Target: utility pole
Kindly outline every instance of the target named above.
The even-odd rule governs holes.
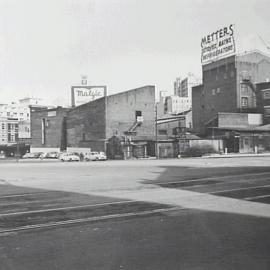
[[[160,158],[159,157],[158,148],[158,137],[157,122],[157,102],[155,105],[155,151],[156,159]]]

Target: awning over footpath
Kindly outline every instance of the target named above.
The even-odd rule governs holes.
[[[208,129],[223,130],[227,131],[250,132],[270,132],[270,124],[266,125],[260,126],[255,126],[239,127],[208,127]]]

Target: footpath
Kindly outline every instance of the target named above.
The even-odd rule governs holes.
[[[245,157],[270,157],[270,153],[256,153],[258,154],[254,153],[229,153],[227,154],[213,154],[204,156],[201,158],[228,158]]]

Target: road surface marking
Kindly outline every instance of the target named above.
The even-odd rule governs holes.
[[[134,212],[119,214],[115,214],[100,216],[93,217],[80,219],[76,219],[57,222],[53,222],[41,224],[33,225],[28,225],[10,229],[2,230],[0,230],[0,234],[4,234],[12,232],[28,230],[32,229],[36,229],[49,227],[53,227],[66,225],[73,224],[84,223],[94,221],[99,221],[126,217],[141,216],[158,213],[169,212],[167,211],[185,210],[184,208],[178,207],[173,207],[169,208],[163,208],[157,209],[138,212]]]
[[[270,185],[266,185],[262,186],[248,187],[243,188],[231,189],[223,190],[211,192],[206,192],[209,194],[216,194],[225,192],[229,192],[242,190],[257,189],[268,187],[270,187]]]
[[[238,177],[254,176],[261,175],[270,174],[270,172],[262,172],[264,173],[260,173],[242,174],[237,175],[221,176],[208,177],[204,178],[194,179],[179,181],[160,182],[154,182],[150,184],[153,184],[158,185],[175,184],[182,183],[195,182],[199,181],[216,180],[225,178]]]
[[[263,195],[251,197],[243,198],[246,200],[251,200],[265,198],[270,197],[270,194],[266,195]]]
[[[42,192],[28,193],[18,194],[8,195],[0,196],[0,199],[5,198],[21,197],[23,197],[37,195],[52,193],[64,193],[61,191],[57,191],[51,190],[53,191]]]

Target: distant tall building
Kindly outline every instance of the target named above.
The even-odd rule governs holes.
[[[30,107],[38,107],[42,106],[41,104],[42,100],[34,98],[25,98],[18,101],[20,102],[13,102],[9,104],[0,104],[0,144],[4,144],[15,143],[20,139],[24,140],[29,140],[31,136],[30,127]]]
[[[174,83],[174,95],[177,96],[181,96],[181,78],[179,77],[177,77]]]
[[[176,78],[175,82],[174,83],[174,95],[176,96],[190,98],[191,100],[192,94],[191,95],[192,87],[193,87],[201,83],[201,79],[196,76],[192,73],[188,73],[187,77],[186,77],[183,79],[179,78],[181,77]]]
[[[165,114],[178,114],[191,109],[191,99],[187,97],[171,96],[167,96],[165,100],[164,109]]]

